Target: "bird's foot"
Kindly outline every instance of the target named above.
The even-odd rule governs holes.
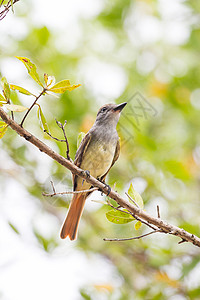
[[[85,170],[81,173],[85,175],[86,175],[87,178],[90,178],[90,171],[89,170]],[[85,179],[83,179],[82,184],[83,185],[85,181]]]
[[[101,182],[104,183],[105,187],[109,190],[108,191],[107,195],[108,197],[111,191],[111,187],[107,184],[105,182]],[[101,194],[103,197],[103,192],[101,190]]]
[[[89,170],[85,170],[84,173],[85,173],[87,178],[91,177],[90,176],[90,171]]]
[[[108,193],[107,195],[108,197],[111,191],[111,188],[108,184],[104,183],[108,190]]]

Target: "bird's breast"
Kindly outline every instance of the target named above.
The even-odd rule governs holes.
[[[90,171],[91,175],[97,178],[100,177],[105,174],[110,167],[115,153],[116,145],[117,141],[111,141],[104,143],[100,141],[92,142],[91,143],[88,148],[84,155],[83,162],[82,160],[81,167],[82,169]]]

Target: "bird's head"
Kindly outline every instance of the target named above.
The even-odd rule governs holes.
[[[102,106],[98,111],[95,123],[99,125],[112,125],[112,124],[116,126],[118,121],[119,121],[120,114],[123,108],[126,106],[127,102],[123,102],[125,103],[117,104],[107,104]]]

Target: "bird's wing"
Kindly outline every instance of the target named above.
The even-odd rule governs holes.
[[[81,166],[81,163],[83,159],[85,153],[91,140],[91,136],[92,136],[90,132],[88,132],[85,136],[81,142],[81,143],[76,153],[74,163],[76,165],[79,167]],[[73,184],[74,192],[76,189],[77,181],[77,177],[79,176],[73,175]]]
[[[103,183],[105,181],[105,177],[106,177],[111,168],[117,160],[119,158],[120,150],[120,143],[118,139],[116,147],[115,152],[112,163],[110,167],[107,171],[100,179]]]

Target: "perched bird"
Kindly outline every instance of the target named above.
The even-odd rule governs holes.
[[[106,176],[118,158],[120,151],[120,147],[118,134],[116,128],[122,110],[127,103],[125,102],[119,105],[113,104],[107,104],[101,107],[98,112],[95,123],[82,140],[80,145],[76,153],[74,162],[77,166],[86,171],[91,175],[104,183]],[[70,240],[75,240],[79,223],[86,199],[91,192],[81,193],[74,194],[71,203],[68,213],[61,230],[60,237],[63,239],[69,236]],[[80,177],[73,175],[73,191],[79,191],[91,189],[91,184],[88,183]]]

